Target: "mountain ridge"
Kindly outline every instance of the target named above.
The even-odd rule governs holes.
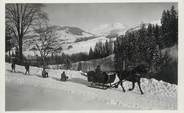
[[[73,26],[69,26],[57,25],[58,29],[57,33],[59,36],[56,40],[60,43],[60,47],[64,50],[62,52],[66,53],[67,54],[79,53],[81,52],[88,53],[90,48],[94,48],[97,42],[103,42],[113,39],[111,40],[115,40],[117,36],[119,36],[124,34],[128,31],[130,31],[130,32],[135,30],[140,29],[140,25],[134,26],[131,27],[120,23],[116,23],[112,24],[106,24],[100,28],[97,27],[96,30],[98,29],[102,29],[95,33],[88,32],[78,27]],[[29,55],[34,56],[35,54],[39,55],[39,52],[32,51],[33,46],[31,39],[27,39],[25,40],[24,41],[24,52],[23,52],[25,56]],[[159,23],[154,21],[153,23]],[[148,23],[145,24],[148,25]]]

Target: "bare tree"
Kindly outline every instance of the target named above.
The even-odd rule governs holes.
[[[49,26],[46,21],[40,21],[38,24],[38,26],[34,28],[34,32],[36,33],[35,37],[36,36],[33,40],[33,41],[35,44],[36,49],[38,50],[41,56],[43,65],[43,69],[45,69],[47,64],[46,59],[47,56],[50,55],[51,55],[58,50],[59,47],[60,49],[59,42],[57,40],[58,36],[57,31],[57,26]]]
[[[11,30],[13,35],[16,39],[18,44],[19,54],[19,58],[22,59],[22,52],[23,38],[29,31],[32,25],[33,26],[35,22],[38,18],[47,18],[47,14],[41,11],[41,7],[43,7],[43,5],[41,4],[32,4],[14,3],[10,3],[6,4],[6,26],[8,26]]]

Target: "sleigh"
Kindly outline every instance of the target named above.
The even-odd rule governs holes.
[[[87,78],[88,82],[92,82],[91,83],[89,87],[97,88],[104,89],[111,88],[112,87],[112,83],[115,81],[116,75],[114,74],[107,74],[106,72],[96,73],[93,71],[89,71],[87,74]]]

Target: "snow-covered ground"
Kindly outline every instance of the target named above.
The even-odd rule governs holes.
[[[81,72],[77,71],[66,70],[56,70],[50,69],[48,70],[49,74],[49,78],[41,78],[41,68],[34,67],[30,67],[31,75],[24,75],[25,70],[23,66],[16,65],[16,73],[11,72],[11,64],[6,63],[6,75],[5,79],[6,83],[6,107],[5,105],[6,110],[130,110],[151,110],[149,109],[160,110],[162,109],[167,110],[173,110],[177,109],[177,85],[167,83],[162,81],[158,81],[154,79],[146,80],[148,79],[141,79],[141,84],[144,94],[145,95],[141,95],[138,89],[138,87],[136,84],[135,90],[123,93],[120,87],[116,89],[113,88],[105,90],[93,88],[88,87],[89,84],[84,76],[81,75]],[[59,81],[60,75],[63,71],[66,71],[66,73],[69,77],[69,81],[63,82]],[[132,86],[130,82],[124,82],[125,90]]]

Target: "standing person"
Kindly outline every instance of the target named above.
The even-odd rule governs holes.
[[[12,67],[12,72],[15,72],[15,58],[12,58],[12,62],[11,69]]]
[[[25,64],[25,68],[26,70],[25,75],[28,74],[30,75],[29,67],[29,63],[27,61]]]
[[[101,73],[101,69],[100,65],[97,65],[97,66],[95,70],[96,74],[100,74]]]
[[[15,62],[12,62],[11,68],[12,66],[12,72],[15,72]]]

